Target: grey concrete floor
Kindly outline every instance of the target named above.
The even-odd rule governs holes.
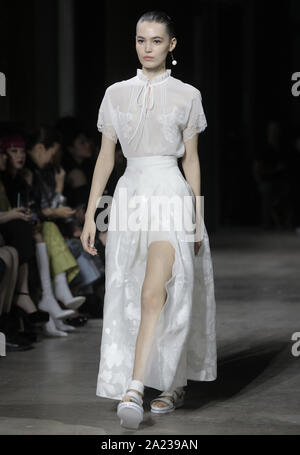
[[[216,234],[209,235],[214,269],[217,316],[218,379],[212,382],[189,381],[185,406],[168,415],[157,416],[149,412],[149,400],[159,392],[146,387],[144,420],[137,431],[126,430],[120,426],[116,411],[118,401],[97,397],[95,393],[99,362],[102,319],[90,319],[87,324],[65,338],[43,338],[32,350],[8,354],[0,359],[1,386],[0,391],[0,434],[62,434],[77,435],[88,434],[101,435],[138,434],[165,435],[266,434],[300,434],[300,356],[292,356],[292,334],[300,331],[300,237],[293,232],[285,233],[264,232],[257,229],[224,229]]]

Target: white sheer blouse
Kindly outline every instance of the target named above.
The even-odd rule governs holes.
[[[205,114],[203,109],[201,93],[197,88],[172,76],[170,68],[150,81],[144,74],[141,69],[137,69],[136,76],[110,85],[106,90],[99,109],[97,125],[98,130],[117,144],[118,139],[125,157],[164,155],[174,155],[178,157],[183,156],[185,151],[184,143],[196,134],[202,132],[207,126]]]

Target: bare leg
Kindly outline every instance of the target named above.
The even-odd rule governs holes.
[[[17,250],[11,246],[7,246],[5,247],[10,257],[10,263],[7,277],[6,274],[3,281],[6,283],[6,288],[4,308],[3,308],[6,313],[10,312],[11,308],[17,280],[19,264],[19,258]]]
[[[10,286],[10,282],[6,280],[9,279],[11,266],[11,261],[12,259],[6,246],[4,246],[0,248],[0,256],[3,261],[4,261],[6,269],[3,277],[0,284],[0,315],[2,314],[4,310],[8,287]]]
[[[28,294],[28,263],[23,263],[23,264],[19,266],[19,270],[16,288],[17,293],[18,292],[27,292]],[[16,295],[16,304],[23,309],[28,313],[32,313],[36,311],[37,311],[36,307],[31,298],[30,295],[24,295],[20,294],[22,295]]]
[[[6,270],[3,278],[0,284],[0,314],[9,312],[11,307],[12,299],[16,283],[18,267],[18,254],[15,248],[8,246],[4,246],[0,248],[0,256],[4,261],[6,265]]]
[[[144,371],[148,353],[150,347],[155,326],[163,306],[166,300],[166,296],[165,283],[172,277],[172,269],[175,258],[175,251],[173,245],[168,241],[156,241],[149,244],[145,277],[142,288],[141,297],[141,321],[137,338],[136,345],[135,359],[132,379],[136,379],[143,382]],[[123,401],[130,401],[130,396],[126,395]]]

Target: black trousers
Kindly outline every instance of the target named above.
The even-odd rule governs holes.
[[[19,263],[20,265],[24,263],[29,262],[34,259],[35,255],[35,243],[33,239],[33,225],[27,221],[21,220],[12,220],[8,222],[0,224],[0,231],[4,239],[6,245],[15,247],[18,253],[19,257]]]

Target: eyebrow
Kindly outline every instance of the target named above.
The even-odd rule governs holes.
[[[154,36],[156,37],[152,37],[152,39],[158,38],[163,39],[163,38],[159,36]],[[137,38],[145,38],[142,36],[138,35]]]

